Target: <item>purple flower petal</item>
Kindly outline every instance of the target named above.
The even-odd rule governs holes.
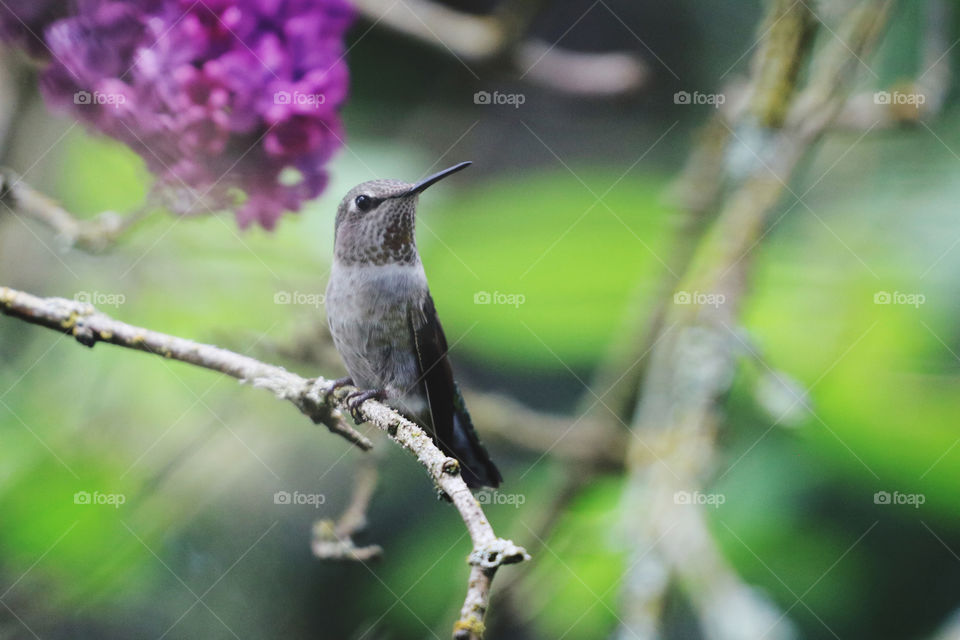
[[[348,78],[343,38],[355,15],[347,0],[183,0],[76,0],[72,2],[6,0],[6,9],[0,8],[0,36],[46,58],[40,86],[50,104],[67,112],[102,133],[125,142],[142,157],[161,182],[179,195],[176,207],[184,214],[204,213],[206,207],[223,208],[234,206],[239,191],[247,195],[236,216],[241,227],[254,222],[271,229],[285,211],[299,211],[304,201],[318,196],[327,185],[326,163],[342,143],[342,127],[338,112],[347,96]],[[302,179],[293,184],[280,181],[285,169],[296,169]]]

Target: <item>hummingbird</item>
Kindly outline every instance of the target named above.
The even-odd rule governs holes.
[[[360,389],[346,398],[354,414],[361,403],[370,398],[382,400],[422,427],[445,454],[458,460],[462,477],[470,488],[497,487],[503,479],[478,437],[455,379],[448,356],[448,345],[438,317],[415,241],[415,220],[419,194],[432,185],[472,164],[464,161],[415,183],[384,179],[365,182],[350,190],[339,205],[335,222],[334,257],[325,300],[330,334],[350,376],[336,381],[333,386],[352,384]]]

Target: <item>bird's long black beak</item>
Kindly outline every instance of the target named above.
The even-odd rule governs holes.
[[[417,183],[402,195],[411,195],[418,194],[437,182],[471,165],[471,161],[465,161],[434,174]]]

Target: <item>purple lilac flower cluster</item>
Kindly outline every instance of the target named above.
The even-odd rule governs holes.
[[[24,44],[23,38],[41,31],[46,62],[40,81],[47,100],[104,133],[132,147],[166,186],[189,195],[178,207],[185,214],[238,204],[237,217],[241,227],[255,221],[270,229],[285,210],[297,211],[305,200],[318,196],[327,183],[326,163],[342,143],[343,133],[338,111],[346,97],[348,82],[343,39],[355,13],[345,0],[80,0],[59,3],[14,1],[10,4],[34,7],[13,22],[0,11],[0,35]],[[65,17],[46,7],[66,5],[71,9]]]

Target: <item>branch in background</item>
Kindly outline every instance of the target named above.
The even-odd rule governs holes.
[[[954,610],[946,619],[931,638],[931,640],[955,640],[960,637],[960,610]]]
[[[668,310],[664,329],[651,354],[635,419],[636,438],[631,441],[624,512],[631,515],[626,525],[641,562],[628,572],[623,592],[624,610],[619,637],[633,637],[634,630],[644,630],[646,638],[660,638],[659,619],[669,574],[676,573],[699,613],[706,637],[722,639],[754,638],[767,622],[780,618],[775,608],[746,587],[723,560],[703,520],[701,507],[676,503],[676,493],[697,491],[711,466],[717,425],[717,401],[728,391],[733,378],[738,340],[734,332],[739,306],[746,291],[750,251],[761,237],[766,220],[779,202],[798,163],[834,119],[847,98],[845,91],[884,23],[890,2],[883,0],[862,0],[853,7],[811,60],[809,81],[800,93],[790,86],[802,61],[758,62],[753,65],[754,73],[777,68],[780,79],[765,77],[754,89],[776,92],[777,97],[752,96],[751,120],[730,128],[731,142],[753,157],[727,174],[740,180],[721,204],[715,221],[699,245],[678,289],[722,295],[722,305],[674,305]],[[777,28],[764,37],[783,37],[782,44],[765,44],[758,55],[782,55],[785,50],[804,59],[811,55],[810,38],[800,33],[786,33]],[[809,11],[805,4],[786,0],[772,0],[771,15]],[[781,20],[778,25],[806,32],[809,16]],[[779,627],[780,636],[789,637],[793,631]],[[756,112],[757,104],[771,110],[767,114]],[[758,127],[756,123],[772,123],[776,128]]]
[[[763,35],[758,53],[753,60],[750,106],[749,111],[754,120],[763,128],[778,128],[783,125],[796,90],[798,74],[811,44],[817,22],[811,10],[805,4],[797,8],[796,3],[773,1],[759,30]]]
[[[531,38],[524,40],[529,25],[543,4],[543,0],[508,0],[498,3],[492,14],[465,13],[431,0],[407,0],[398,4],[383,0],[356,0],[355,4],[369,20],[434,46],[437,50],[471,62],[488,62],[511,53],[517,67],[522,70],[522,77],[563,92],[589,96],[610,96],[634,91],[646,84],[651,74],[648,65],[635,53],[628,51],[583,52],[565,49],[557,44]]]
[[[315,556],[322,559],[367,561],[380,558],[383,549],[378,545],[372,545],[357,547],[352,539],[353,535],[364,529],[367,523],[366,514],[377,483],[378,473],[377,469],[368,456],[359,463],[353,490],[348,507],[336,522],[329,520],[321,520],[314,524],[313,533],[312,549]]]
[[[538,453],[548,453],[553,457],[567,461],[576,465],[598,470],[622,469],[628,433],[624,430],[590,416],[580,417],[573,425],[570,417],[545,413],[531,409],[509,396],[497,393],[479,393],[466,388],[464,392],[468,405],[482,436],[491,441],[500,441]]]
[[[397,7],[396,3],[386,2],[382,0],[355,0],[354,5],[370,20],[448,51],[468,60],[482,60],[494,57],[502,52],[508,44],[511,36],[513,21],[511,14],[484,15],[468,14],[429,0],[406,0]],[[539,2],[526,2],[527,6]],[[504,5],[513,4],[505,1]]]
[[[585,395],[583,407],[586,413],[580,424],[560,441],[574,441],[582,457],[593,452],[595,462],[603,459],[606,451],[596,448],[584,449],[579,441],[586,431],[611,434],[605,439],[592,435],[583,439],[594,442],[610,442],[615,447],[612,464],[622,466],[629,439],[623,426],[633,421],[641,385],[650,362],[650,352],[668,329],[666,319],[679,276],[686,272],[705,233],[717,213],[725,182],[728,176],[725,157],[732,134],[731,123],[742,117],[752,105],[754,113],[775,122],[783,119],[784,105],[793,93],[799,66],[792,58],[798,50],[809,45],[811,22],[808,16],[783,15],[784,6],[779,6],[780,15],[768,19],[775,29],[783,17],[784,44],[774,47],[767,44],[759,53],[755,67],[760,70],[751,85],[740,82],[724,91],[731,97],[706,128],[672,195],[683,212],[682,222],[674,239],[656,308],[637,329],[628,332],[628,338],[615,345],[593,381],[593,387],[603,393],[604,401],[587,410],[592,398]],[[644,566],[651,570],[642,571],[649,579],[644,588],[648,605],[648,629],[655,629],[659,616],[659,606],[651,594],[664,593],[668,585],[669,570],[652,557]],[[704,571],[710,570],[719,577],[724,564],[701,553],[695,560],[705,560]],[[588,466],[576,472],[589,478],[606,465]],[[733,572],[727,569],[725,580],[728,584],[740,585]],[[699,570],[692,556],[687,565],[692,572]],[[743,610],[749,614],[751,601],[745,597]],[[765,617],[766,608],[758,607],[757,619]],[[546,538],[550,531],[544,530],[541,537]],[[749,592],[745,587],[736,593]],[[776,92],[777,99],[767,95]]]
[[[799,65],[791,59],[799,49],[810,45],[810,17],[783,15],[784,6],[779,6],[780,15],[766,19],[774,28],[785,17],[783,46],[763,46],[754,65],[759,70],[751,85],[740,81],[725,90],[730,99],[705,128],[697,145],[671,194],[683,215],[669,252],[667,268],[660,285],[657,306],[637,328],[626,332],[627,338],[614,345],[591,384],[605,400],[594,404],[592,394],[586,394],[581,405],[583,416],[574,428],[566,428],[558,444],[555,435],[545,443],[552,453],[566,446],[579,453],[579,460],[588,462],[571,473],[584,483],[604,469],[624,467],[630,439],[625,426],[633,422],[642,383],[647,373],[652,350],[668,330],[667,317],[680,275],[686,272],[705,233],[716,216],[728,175],[725,159],[732,134],[731,124],[739,119],[752,107],[754,113],[775,122],[783,119],[784,104],[793,93]],[[636,598],[646,602],[646,621],[635,620],[630,632],[654,633],[660,618],[660,598],[669,585],[669,570],[660,559],[650,556],[637,569],[647,580]],[[698,571],[697,562],[705,562],[701,569],[736,587],[736,594],[751,593],[718,556],[708,556],[705,552],[691,558],[685,565],[692,572]],[[526,600],[525,575],[516,578],[507,592],[513,599],[510,613],[527,608],[522,601]],[[528,426],[507,432],[513,443],[528,446],[540,440]],[[562,509],[576,494],[575,490],[563,491],[553,509]],[[743,596],[740,611],[747,618],[752,611],[754,600]],[[549,536],[553,522],[549,517],[538,536],[544,540]],[[756,606],[754,619],[767,619],[768,606]],[[708,617],[706,601],[698,601],[702,615]],[[583,445],[587,443],[602,443],[601,447]],[[766,96],[775,91],[777,99]],[[764,114],[760,107],[766,107],[770,113]]]
[[[765,356],[760,348],[750,338],[748,334],[744,331],[738,341],[742,348],[741,353],[748,364],[752,364],[757,377],[753,385],[754,400],[759,408],[766,412],[775,425],[781,425],[785,427],[795,427],[800,425],[803,419],[814,409],[809,390],[797,380],[785,372],[774,367]]]
[[[573,421],[569,416],[547,413],[531,409],[511,396],[502,393],[477,391],[468,387],[461,387],[479,432],[486,441],[505,443],[540,454],[548,452],[552,457],[602,469],[622,469],[628,434],[617,420],[600,421],[592,414]],[[256,352],[265,357],[275,355],[308,367],[332,371],[342,370],[343,366],[325,322],[316,322],[311,315],[311,321],[285,342],[258,340]],[[237,335],[223,335],[228,347]]]
[[[721,197],[726,175],[725,157],[731,135],[731,124],[739,119],[744,111],[745,99],[750,88],[732,85],[732,89],[723,92],[731,106],[717,111],[699,133],[695,146],[679,176],[670,187],[669,200],[686,212],[688,219],[701,220],[715,214],[717,204]],[[700,224],[699,231],[705,230],[705,225]],[[696,247],[696,241],[687,244]],[[731,100],[731,93],[735,95]]]
[[[955,43],[951,35],[955,16],[955,3],[944,0],[932,0],[926,4],[927,9],[921,59],[921,68],[916,84],[925,96],[924,108],[927,114],[939,113],[945,102],[952,85],[952,74],[950,53]]]
[[[834,121],[834,127],[858,130],[878,128],[885,129],[921,122],[939,114],[943,107],[952,84],[951,50],[955,44],[950,34],[954,23],[954,4],[945,0],[930,0],[926,5],[927,12],[918,75],[913,81],[898,83],[881,92],[868,91],[856,95],[849,99]],[[898,101],[898,95],[904,97]]]
[[[524,77],[529,80],[566,93],[593,97],[612,96],[628,93],[646,85],[652,76],[652,72],[646,63],[634,54],[621,51],[603,52],[570,51],[547,41],[531,39],[518,46],[515,56],[517,68],[525,70]]]
[[[85,220],[79,219],[48,197],[33,189],[12,171],[0,167],[0,203],[5,211],[15,215],[22,214],[38,221],[55,231],[64,248],[78,248],[93,252],[102,252],[116,242],[121,235],[148,217],[153,207],[150,201],[141,208],[127,215],[123,215],[113,212],[104,212],[91,219]]]
[[[290,401],[315,422],[326,424],[329,429],[363,449],[371,448],[371,442],[345,422],[342,412],[347,410],[346,397],[355,388],[341,387],[331,391],[331,382],[321,378],[309,380],[278,367],[223,349],[133,326],[113,319],[95,310],[91,305],[60,298],[41,298],[6,287],[0,287],[0,313],[70,335],[89,348],[101,342],[146,352],[223,373],[255,386],[270,390],[279,398]],[[483,634],[483,621],[489,602],[491,581],[501,565],[521,562],[529,558],[525,550],[510,541],[497,537],[477,501],[460,476],[458,462],[442,453],[422,429],[386,405],[373,400],[367,400],[357,408],[362,418],[388,434],[391,439],[416,457],[438,487],[456,507],[469,533],[473,546],[469,561],[471,568],[467,595],[453,634],[458,640],[479,639]]]

